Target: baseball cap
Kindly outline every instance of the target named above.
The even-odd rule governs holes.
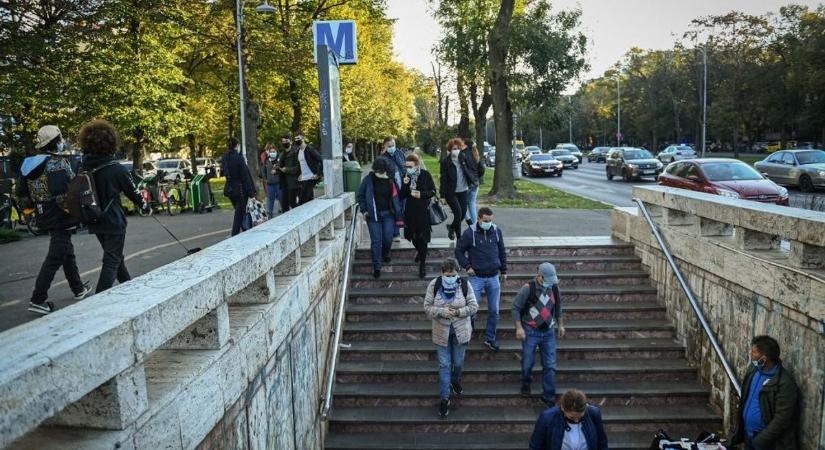
[[[35,146],[36,149],[40,149],[56,138],[61,137],[60,129],[56,126],[52,125],[47,125],[40,128],[37,134],[37,143]]]
[[[539,265],[539,271],[540,275],[542,275],[546,282],[553,284],[558,284],[558,279],[556,271],[554,265],[548,262],[544,262]]]

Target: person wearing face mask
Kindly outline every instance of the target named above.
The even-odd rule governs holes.
[[[470,282],[480,299],[482,292],[486,293],[488,305],[488,317],[486,327],[484,344],[493,351],[499,351],[496,335],[499,316],[500,290],[501,292],[500,277],[506,277],[507,267],[507,257],[502,230],[493,224],[494,215],[489,207],[482,207],[478,213],[480,220],[465,231],[457,243],[455,249],[455,255],[461,265],[468,273]]]
[[[281,175],[278,169],[278,153],[277,149],[273,144],[268,144],[266,152],[266,157],[261,166],[261,177],[266,185],[267,201],[267,209],[270,217],[274,217],[274,206],[276,199],[280,204],[281,199],[280,186]]]
[[[607,450],[609,446],[601,412],[598,407],[589,405],[585,394],[577,389],[572,389],[562,395],[559,406],[548,408],[539,415],[529,442],[529,450]]]
[[[286,133],[282,136],[281,143],[281,150],[278,156],[277,166],[280,174],[280,204],[282,212],[286,212],[298,205],[299,187],[298,176],[299,166],[297,158],[297,153],[292,145],[292,133]]]
[[[50,238],[47,254],[40,268],[30,300],[28,311],[40,314],[48,314],[55,309],[54,304],[48,301],[48,290],[58,269],[62,267],[75,300],[82,300],[90,291],[88,285],[83,282],[79,273],[71,237],[78,223],[67,211],[68,207],[66,203],[69,183],[74,178],[75,174],[68,159],[62,155],[64,144],[59,128],[48,124],[38,131],[38,142],[34,147],[41,153],[24,159],[21,169],[21,177],[16,184],[16,194],[24,206],[34,206],[36,223],[41,230],[48,231]]]
[[[780,347],[777,341],[770,336],[762,335],[753,338],[748,357],[749,365],[742,383],[742,394],[736,419],[736,429],[729,440],[732,445],[744,444],[745,450],[796,450],[800,448],[798,432],[800,405],[799,389],[792,374],[782,363],[780,356]]]
[[[430,282],[425,295],[424,306],[425,313],[432,321],[432,339],[437,348],[439,367],[440,398],[439,413],[442,418],[450,413],[450,394],[462,395],[461,377],[464,358],[472,333],[471,316],[477,312],[478,306],[472,287],[466,280],[458,277],[459,264],[454,258],[446,258],[441,266],[441,275]]]
[[[388,173],[391,180],[393,180],[399,190],[402,188],[402,181],[405,170],[405,157],[403,151],[397,148],[394,137],[389,136],[384,138],[382,151],[379,157],[387,161],[389,169]],[[395,229],[393,236],[395,242],[400,242],[400,226]],[[404,202],[401,205],[403,213]]]
[[[389,164],[384,158],[378,158],[373,164],[372,172],[361,181],[357,197],[360,208],[366,220],[371,243],[371,253],[375,279],[380,277],[383,264],[391,261],[390,254],[392,243],[392,236],[397,224],[402,223],[401,201],[397,187],[389,178]]]
[[[353,143],[348,143],[345,148],[342,156],[343,162],[345,162],[356,161],[355,156],[353,152]]]
[[[516,338],[522,341],[522,380],[521,395],[527,397],[531,395],[532,370],[535,360],[535,352],[539,348],[543,375],[542,382],[543,388],[542,401],[550,408],[555,402],[556,336],[563,337],[565,332],[562,316],[562,305],[555,266],[547,261],[538,266],[538,273],[535,279],[524,285],[514,299],[512,311],[516,332]]]
[[[477,210],[477,197],[480,185],[480,182],[485,170],[485,166],[477,147],[472,139],[463,139],[464,147],[460,152],[467,166],[468,186],[469,184],[467,205],[465,217],[468,226],[471,226],[478,221]]]
[[[453,214],[453,221],[447,225],[449,239],[454,240],[461,235],[461,224],[467,212],[468,196],[471,181],[471,176],[466,159],[461,153],[464,143],[459,137],[449,140],[447,147],[449,154],[440,162],[440,190],[442,196],[448,204]]]
[[[406,204],[404,210],[404,237],[412,243],[416,250],[415,261],[419,263],[419,278],[424,279],[426,272],[426,264],[428,249],[428,245],[430,241],[432,228],[430,222],[429,205],[436,192],[435,184],[430,173],[422,168],[420,164],[420,159],[418,155],[412,153],[407,156],[405,166],[405,174],[402,181],[401,198]]]
[[[293,143],[297,150],[297,157],[299,168],[299,205],[302,205],[314,199],[314,188],[320,179],[322,172],[323,160],[320,154],[312,147],[308,145],[302,133],[298,133],[293,141]]]

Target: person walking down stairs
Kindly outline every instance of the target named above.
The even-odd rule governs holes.
[[[471,316],[477,312],[478,306],[472,287],[467,280],[458,276],[459,266],[455,259],[447,257],[441,265],[441,275],[430,282],[425,295],[424,308],[426,314],[432,321],[432,338],[437,347],[439,366],[440,400],[439,411],[440,417],[446,417],[450,411],[450,394],[462,395],[461,378],[464,358],[472,333]]]
[[[405,174],[402,182],[402,186],[400,195],[402,200],[406,202],[404,210],[404,238],[412,242],[416,250],[415,262],[419,264],[418,277],[422,279],[426,276],[426,263],[432,228],[430,221],[429,207],[431,200],[436,194],[434,181],[430,173],[422,168],[420,164],[420,157],[412,152],[406,158]]]
[[[367,223],[371,244],[371,250],[374,278],[380,278],[383,263],[391,262],[390,253],[396,226],[403,224],[401,203],[398,190],[395,184],[389,177],[389,165],[386,159],[378,158],[373,165],[373,171],[361,182],[357,198]]]

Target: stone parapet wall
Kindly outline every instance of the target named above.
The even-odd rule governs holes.
[[[802,420],[800,425],[805,449],[822,449],[825,445],[825,416],[823,412],[823,394],[825,386],[825,274],[819,245],[825,233],[825,214],[790,209],[660,187],[634,188],[634,196],[644,201],[700,305],[725,354],[741,379],[748,364],[750,341],[754,335],[769,334],[781,342],[783,363],[793,371],[802,392]],[[677,329],[677,336],[686,346],[689,361],[699,367],[700,375],[712,388],[712,400],[724,413],[726,427],[730,430],[738,399],[712,347],[647,223],[636,208],[616,208],[612,213],[613,235],[634,244],[637,253],[646,265],[671,318]],[[807,258],[793,252],[804,247]]]
[[[25,449],[219,449],[322,449],[324,431],[319,415],[334,313],[338,299],[346,244],[346,219],[351,216],[354,197],[350,193],[335,199],[318,199],[251,230],[46,317],[0,334],[0,448]]]

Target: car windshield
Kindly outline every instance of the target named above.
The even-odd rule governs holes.
[[[798,152],[796,155],[798,161],[800,165],[810,164],[825,163],[825,151],[817,150],[819,151],[814,151]]]
[[[553,150],[552,153],[552,155],[557,156],[571,155],[570,151],[566,150]]]
[[[536,154],[531,156],[531,161],[547,161],[555,159],[550,155],[548,154]]]
[[[676,151],[687,152],[694,152],[694,151],[691,147],[683,146],[681,147],[677,147]]]
[[[736,162],[730,163],[722,162],[720,163],[703,164],[702,168],[706,175],[710,181],[732,181],[755,180],[764,179],[757,171],[747,164]]]
[[[653,157],[651,153],[645,150],[628,150],[624,152],[624,159],[629,160],[652,159]]]
[[[160,169],[173,169],[178,167],[178,161],[173,160],[171,161],[160,161],[158,165]]]

